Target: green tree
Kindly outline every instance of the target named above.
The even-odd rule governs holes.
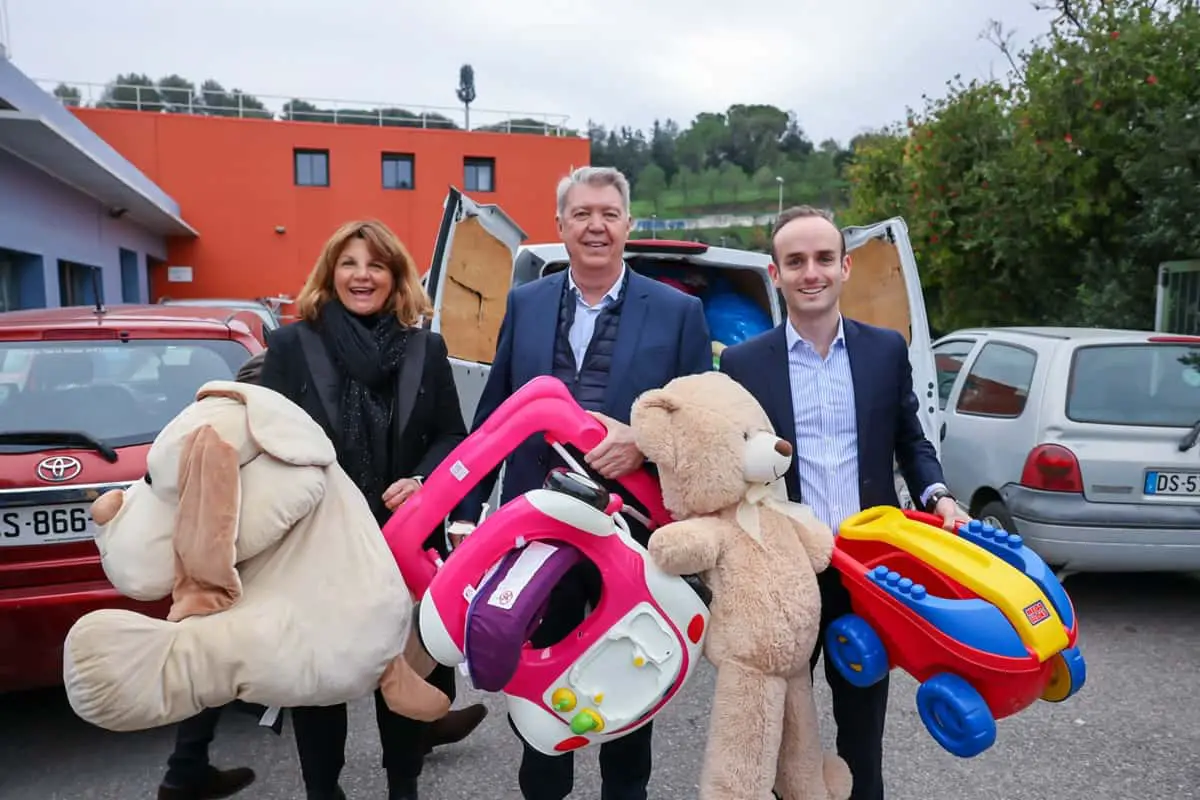
[[[667,178],[664,170],[657,163],[651,162],[644,167],[637,177],[636,183],[639,199],[649,200],[653,205],[656,213],[661,213],[661,199],[668,186]]]
[[[946,97],[928,100],[923,111],[911,115],[906,133],[887,132],[867,138],[855,148],[848,176],[854,187],[850,216],[856,220],[899,212],[908,220],[919,254],[935,327],[946,328],[978,324],[1043,323],[1146,327],[1152,323],[1155,272],[1160,261],[1200,256],[1200,220],[1193,197],[1200,180],[1200,127],[1195,122],[1200,111],[1200,10],[1190,0],[1060,0],[1048,35],[1022,54],[1013,54],[1001,35],[995,39],[1013,66],[1007,81],[949,82]]]

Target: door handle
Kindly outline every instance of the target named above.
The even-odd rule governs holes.
[[[940,431],[939,438],[940,436],[940,441],[944,441],[946,437],[947,433],[947,427],[945,422],[943,422],[940,427]]]

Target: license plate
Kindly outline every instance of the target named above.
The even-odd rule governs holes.
[[[1188,472],[1147,471],[1144,484],[1144,494],[1148,496],[1195,496],[1200,497],[1200,473]]]
[[[90,503],[79,503],[45,506],[29,506],[0,509],[0,546],[26,546],[93,539],[95,532],[95,524],[90,515]]]

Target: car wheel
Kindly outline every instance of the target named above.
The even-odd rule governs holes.
[[[1003,502],[996,499],[985,504],[974,517],[995,528],[1004,530],[1008,533],[1019,533],[1012,518]]]

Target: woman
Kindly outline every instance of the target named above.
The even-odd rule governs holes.
[[[299,321],[272,332],[261,372],[262,384],[288,397],[312,416],[334,443],[339,463],[363,493],[380,525],[419,488],[420,482],[467,436],[443,338],[418,325],[432,310],[413,261],[398,238],[380,221],[356,221],[344,225],[331,236],[297,300]],[[374,703],[391,798],[417,798],[417,781],[427,750],[435,745],[464,738],[487,714],[482,704],[456,712],[432,726],[393,714],[377,690]],[[293,724],[308,800],[345,798],[338,784],[347,733],[347,706],[293,708]],[[427,679],[453,699],[456,693],[454,669],[439,666]],[[446,553],[444,532],[432,532],[428,544]]]

